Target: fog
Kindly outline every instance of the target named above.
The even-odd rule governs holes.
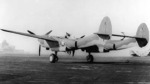
[[[0,0],[0,28],[1,28],[22,32],[28,32],[25,30],[30,30],[37,34],[41,35],[44,34],[50,30],[54,31],[50,34],[60,36],[65,35],[66,31],[72,34],[76,37],[79,37],[83,35],[89,35],[95,32],[97,32],[101,21],[103,17],[108,16],[110,17],[112,23],[113,33],[117,34],[121,34],[121,32],[125,32],[126,35],[135,35],[137,29],[140,24],[141,23],[145,22],[149,28],[150,26],[150,10],[149,12],[150,7],[149,2],[150,4],[150,0]],[[29,37],[22,36],[8,33],[0,31],[0,41],[1,43],[3,40],[7,40],[9,44],[10,43],[15,46],[16,49],[18,49],[30,52],[37,53],[38,51],[38,45],[37,39]]]

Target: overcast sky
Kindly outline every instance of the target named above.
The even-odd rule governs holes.
[[[44,34],[50,30],[54,31],[50,34],[52,35],[56,35],[58,36],[65,35],[65,32],[68,32],[72,34],[76,37],[80,37],[82,35],[89,35],[95,32],[97,32],[101,21],[103,17],[107,16],[110,17],[112,25],[113,31],[113,33],[120,34],[122,34],[119,32],[124,32],[128,35],[135,35],[137,28],[140,24],[141,23],[145,22],[149,28],[150,26],[150,0],[0,0],[0,28],[23,32],[26,32],[26,30],[30,30],[40,35]],[[9,44],[16,46],[16,49],[22,49],[26,51],[34,52],[38,52],[38,43],[36,39],[34,38],[27,37],[8,33],[0,31],[0,42],[4,41],[2,40],[7,40]]]

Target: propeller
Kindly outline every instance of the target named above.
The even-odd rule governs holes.
[[[39,57],[41,53],[41,45],[39,45]]]
[[[36,34],[29,30],[27,30],[27,32],[33,35],[37,35]],[[41,45],[39,45],[39,57],[41,54]],[[44,35],[47,36],[53,31],[51,30]],[[41,39],[39,39],[38,40],[41,44]]]
[[[27,32],[33,35],[37,35],[29,30],[27,30]],[[39,45],[39,57],[41,53],[41,45]]]
[[[72,35],[66,32],[65,38],[67,38],[71,36]]]

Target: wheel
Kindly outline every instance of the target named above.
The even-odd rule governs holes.
[[[55,55],[55,62],[58,62],[58,58],[59,60],[58,56]]]
[[[55,54],[51,54],[49,57],[50,64],[51,63],[55,63]]]
[[[49,59],[50,63],[54,63],[58,61],[58,59],[57,55],[53,54],[52,53],[49,57]]]
[[[87,58],[87,62],[92,63],[94,59],[92,55],[88,55]]]

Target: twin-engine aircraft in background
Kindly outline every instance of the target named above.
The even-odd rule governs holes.
[[[110,19],[106,16],[107,17],[104,17],[100,25],[98,32],[95,33],[89,36],[85,36],[87,37],[82,36],[81,38],[75,39],[67,38],[71,35],[68,34],[67,33],[65,37],[57,36],[47,36],[53,31],[50,31],[44,35],[37,35],[32,32],[28,30],[29,34],[27,33],[18,32],[4,29],[0,29],[3,31],[18,34],[35,38],[38,38],[39,44],[40,42],[39,49],[39,54],[40,56],[40,52],[41,46],[46,48],[47,50],[52,49],[50,50],[56,52],[52,54],[51,54],[49,58],[49,61],[52,63],[54,63],[58,61],[57,51],[58,52],[72,52],[73,56],[75,52],[75,50],[82,49],[80,50],[85,51],[90,54],[85,58],[87,59],[87,62],[92,62],[94,61],[94,57],[91,54],[92,53],[99,53],[108,52],[111,50],[116,50],[125,49],[121,47],[130,43],[137,43],[141,48],[147,45],[147,44],[149,40],[149,31],[145,23],[140,24],[137,31],[136,36],[130,36],[122,35],[112,34],[112,27]],[[111,38],[112,36],[123,37],[123,39],[119,40],[111,40]],[[123,40],[127,37],[129,38],[127,39]],[[134,54],[138,55],[138,54],[134,52]],[[126,48],[128,48],[127,46]]]

